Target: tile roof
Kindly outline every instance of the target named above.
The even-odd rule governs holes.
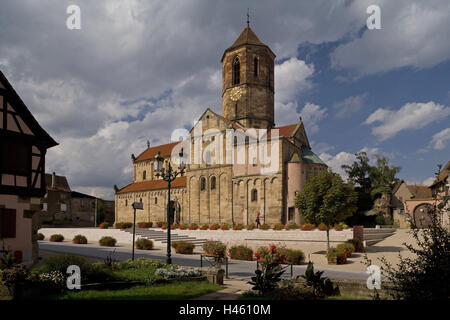
[[[45,181],[46,189],[67,192],[71,192],[71,190],[66,177],[64,176],[60,176],[56,175],[55,178],[55,188],[52,188],[52,174],[45,174]]]
[[[425,199],[430,198],[432,197],[432,193],[430,188],[426,186],[418,185],[408,185],[407,187],[414,197],[414,199]]]
[[[162,157],[170,157],[171,155],[172,149],[180,142],[172,142],[174,143],[165,144],[149,148],[142,153],[136,158],[135,162],[154,159],[154,158],[157,154],[159,152]]]
[[[271,134],[273,129],[278,129],[278,136],[281,137],[290,137],[293,133],[298,124],[292,124],[290,125],[283,126],[277,127],[275,127],[270,130],[268,130],[267,137],[270,138],[271,138]]]
[[[167,189],[168,183],[161,179],[159,180],[151,180],[139,182],[132,183],[120,189],[120,190],[115,193],[119,194],[131,192],[139,192],[156,190],[160,190]],[[186,178],[185,176],[179,177],[174,180],[171,184],[171,188],[177,188],[186,187]]]

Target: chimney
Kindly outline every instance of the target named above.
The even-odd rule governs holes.
[[[150,148],[150,142],[151,141],[147,140],[147,148]]]
[[[56,182],[56,175],[54,171],[52,174],[51,186],[53,190],[54,188],[55,190]]]

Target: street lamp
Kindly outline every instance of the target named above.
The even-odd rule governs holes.
[[[180,161],[179,164],[179,171],[173,170],[170,161],[168,161],[168,166],[167,171],[163,166],[163,162],[164,158],[160,156],[160,152],[155,156],[154,167],[154,171],[157,177],[161,177],[163,180],[168,182],[168,192],[167,215],[167,254],[166,263],[171,264],[171,229],[170,201],[170,195],[171,183],[178,175],[183,176],[185,169],[185,163],[183,160],[183,147],[179,154]]]

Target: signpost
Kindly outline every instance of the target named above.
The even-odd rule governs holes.
[[[132,260],[134,260],[135,244],[135,234],[136,216],[136,210],[143,210],[143,203],[141,202],[134,202],[132,205],[132,206],[134,210],[134,214],[133,229],[133,233],[132,250]]]

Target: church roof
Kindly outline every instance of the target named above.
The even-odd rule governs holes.
[[[180,142],[172,142],[174,143],[165,144],[149,148],[143,152],[136,158],[135,162],[143,161],[148,160],[154,159],[154,158],[158,153],[159,152],[162,157],[170,157],[171,155],[172,149]]]
[[[122,188],[115,193],[119,194],[131,192],[139,192],[156,190],[160,190],[167,189],[168,183],[161,179],[159,180],[152,180],[137,182],[132,183]],[[186,187],[186,176],[176,178],[176,179],[171,182],[171,188],[179,188]]]
[[[275,57],[275,55],[272,51],[267,45],[260,41],[260,40],[252,29],[248,26],[242,31],[242,32],[232,45],[230,47],[226,49],[222,57],[222,61],[225,54],[225,53],[229,51],[244,45],[253,45],[262,46],[266,47]]]
[[[326,165],[320,158],[307,147],[302,145],[301,150],[302,148],[302,152],[301,156],[303,161],[307,163],[321,164]]]

